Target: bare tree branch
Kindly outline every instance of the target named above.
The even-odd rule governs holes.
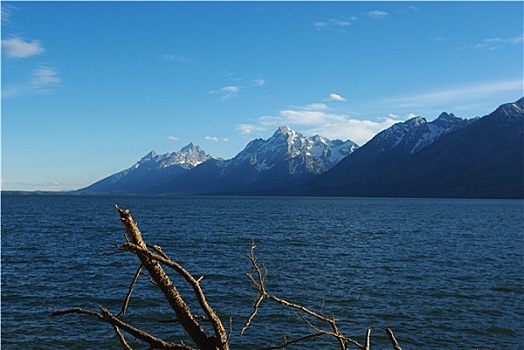
[[[368,329],[366,333],[366,337],[365,350],[370,350],[371,346],[370,341],[371,329]]]
[[[139,258],[152,277],[157,283],[186,331],[190,337],[194,340],[201,349],[206,350],[220,349],[225,350],[229,349],[227,338],[227,333],[218,316],[208,304],[198,281],[177,263],[160,255],[155,254],[148,250],[147,246],[143,240],[142,235],[135,222],[131,216],[129,210],[123,210],[116,206],[125,229],[131,241],[124,243],[123,247],[135,253]],[[158,262],[159,261],[174,269],[179,274],[192,286],[195,294],[202,308],[211,320],[212,325],[215,332],[215,337],[208,336],[203,328],[196,320],[176,288]]]
[[[114,316],[106,309],[104,307],[100,306],[101,313],[91,311],[77,308],[66,310],[60,310],[53,313],[52,316],[60,316],[68,314],[78,314],[92,316],[110,324],[114,327],[119,328],[136,337],[136,338],[144,341],[152,346],[156,349],[169,349],[190,350],[194,350],[194,348],[181,344],[175,344],[166,342],[126,323]]]
[[[386,332],[388,335],[390,340],[394,347],[394,350],[402,350],[402,349],[396,339],[391,329],[390,328],[386,328]]]
[[[120,312],[121,313],[118,313],[116,317],[121,317],[119,316],[125,315],[131,295],[133,291],[134,287],[143,268],[143,267],[142,263],[137,270],[135,274],[134,278],[130,286],[127,294],[122,308]]]
[[[122,346],[125,350],[132,350],[132,348],[126,341],[124,336],[117,326],[112,325]]]
[[[256,246],[254,242],[252,242],[249,255],[247,257],[251,263],[254,274],[248,272],[247,275],[257,290],[258,296],[253,306],[253,310],[245,324],[241,332],[242,335],[247,329],[256,315],[263,299],[267,299],[290,308],[295,309],[323,322],[327,323],[330,327],[332,331],[328,331],[315,326],[301,315],[299,317],[317,331],[314,336],[312,335],[307,336],[293,340],[294,343],[322,335],[334,337],[339,343],[340,349],[345,350],[348,348],[348,342],[362,349],[366,350],[366,347],[354,340],[343,335],[338,328],[334,317],[324,315],[311,310],[301,305],[290,302],[267,293],[265,286],[265,279],[267,275],[267,269],[256,258],[254,253]],[[287,340],[280,348],[291,345]]]
[[[164,256],[168,256],[162,252],[163,256],[156,254],[147,249],[130,242],[124,244],[124,247],[138,255],[142,254],[153,261],[157,261],[173,269],[186,280],[187,283],[192,287],[199,304],[208,317],[215,331],[217,338],[223,340],[223,344],[227,344],[227,333],[221,321],[215,311],[209,306],[204,293],[200,285],[201,278],[196,279],[178,263]]]
[[[304,336],[301,337],[293,340],[287,340],[285,339],[284,343],[278,346],[273,347],[263,348],[260,350],[276,350],[283,349],[287,347],[295,344],[302,341],[317,337],[324,335],[324,333],[320,332],[316,333],[315,333]]]

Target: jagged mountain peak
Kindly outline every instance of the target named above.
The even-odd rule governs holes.
[[[190,143],[180,149],[181,152],[185,152],[196,149],[201,149],[200,146],[196,146],[193,142],[190,142]]]
[[[138,163],[143,163],[151,161],[153,159],[158,156],[156,152],[154,150],[150,151],[150,152],[140,159]]]
[[[187,153],[196,155],[200,157],[206,157],[206,153],[203,149],[203,148],[197,145],[196,145],[192,142],[190,142],[190,143],[182,148],[181,148],[180,152],[183,153]]]
[[[410,119],[403,123],[401,123],[406,125],[404,126],[411,127],[420,127],[426,125],[427,123],[426,119],[420,116],[417,116]]]
[[[166,153],[161,155],[157,154],[154,150],[150,152],[138,161],[132,168],[144,167],[145,166],[160,169],[170,167],[176,165],[186,169],[190,169],[214,157],[207,154],[201,147],[191,142],[185,146],[178,152]]]
[[[439,119],[446,120],[458,118],[452,113],[443,112],[438,116],[437,120]]]
[[[305,137],[301,133],[286,126],[280,126],[271,137],[265,140],[261,139],[256,139],[252,141],[233,159],[224,164],[223,170],[226,171],[242,164],[247,164],[259,171],[265,171],[271,169],[276,164],[283,162],[298,162],[306,165],[311,168],[306,170],[317,173],[325,171],[333,166],[343,158],[359,147],[352,141],[330,140],[324,137],[317,135],[310,137]]]
[[[293,131],[290,127],[286,126],[281,126],[276,130],[275,135],[278,134],[288,134],[293,133]]]
[[[419,116],[410,119],[406,121],[397,123],[376,135],[369,143],[375,144],[376,149],[381,151],[390,150],[398,147],[402,147],[409,151],[411,154],[419,151],[426,147],[444,135],[469,125],[471,121],[457,117],[452,113],[442,112],[438,118],[431,122],[427,122],[425,118]]]
[[[511,117],[518,116],[524,114],[524,97],[523,97],[518,100],[512,103],[510,103],[504,104],[498,107],[492,114],[497,115],[503,115],[507,117]]]
[[[295,130],[294,130],[287,126],[280,126],[275,132],[270,139],[267,140],[270,142],[280,142],[283,140],[287,143],[293,142],[293,140],[299,139],[304,137],[301,133]]]

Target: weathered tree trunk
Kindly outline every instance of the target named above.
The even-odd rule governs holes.
[[[116,206],[125,229],[129,236],[130,241],[123,246],[127,247],[137,255],[143,266],[149,273],[151,277],[157,284],[176,315],[178,320],[187,333],[200,349],[205,350],[228,350],[227,334],[220,320],[216,314],[207,304],[199,286],[199,281],[191,277],[189,281],[193,288],[199,290],[197,296],[202,306],[202,299],[206,305],[203,308],[211,319],[215,332],[215,336],[208,335],[201,325],[197,321],[175,286],[159,263],[155,258],[155,254],[150,252],[142,238],[142,235],[135,222],[131,216],[129,210],[123,210]],[[188,276],[183,276],[187,279]]]

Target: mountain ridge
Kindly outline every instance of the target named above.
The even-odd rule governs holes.
[[[493,112],[481,118],[470,119],[470,124],[440,136],[438,140],[412,154],[406,151],[388,154],[368,155],[373,152],[371,140],[351,156],[338,164],[328,173],[319,176],[295,193],[302,195],[411,197],[509,198],[524,198],[524,166],[523,153],[524,97],[516,102],[501,105]]]
[[[153,150],[131,167],[77,191],[79,193],[108,193],[162,195],[214,194],[257,195],[428,197],[513,198],[524,198],[524,163],[523,159],[524,97],[515,102],[503,104],[487,115],[470,119],[457,118],[453,113],[444,112],[431,122],[420,116],[396,124],[378,133],[361,148],[352,141],[331,140],[318,135],[307,137],[286,126],[279,127],[269,139],[253,139],[235,157],[226,160],[206,154],[202,148],[191,143],[176,152],[159,155]]]
[[[245,148],[232,159],[226,160],[208,155],[202,148],[191,143],[176,152],[159,155],[153,150],[147,154],[131,167],[77,191],[81,193],[172,194],[200,194],[257,192],[287,187],[290,182],[297,185],[305,182],[314,176],[328,170],[349,153],[359,147],[353,141],[330,140],[322,136],[306,137],[286,126],[281,126],[268,140],[256,139],[248,143]]]

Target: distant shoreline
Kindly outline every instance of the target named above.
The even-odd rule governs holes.
[[[0,190],[0,196],[20,196],[45,195],[58,196],[103,197],[113,197],[117,196],[126,197],[156,197],[160,198],[193,197],[273,197],[291,197],[300,198],[304,197],[319,198],[372,198],[381,199],[379,198],[390,199],[394,198],[403,199],[433,199],[482,200],[514,200],[523,201],[524,198],[503,198],[495,197],[491,198],[483,197],[402,197],[372,196],[355,197],[347,196],[307,196],[287,194],[264,193],[247,193],[225,194],[147,194],[113,193],[91,193],[79,192],[75,190],[71,191],[45,191],[37,190],[33,191],[21,190]]]

